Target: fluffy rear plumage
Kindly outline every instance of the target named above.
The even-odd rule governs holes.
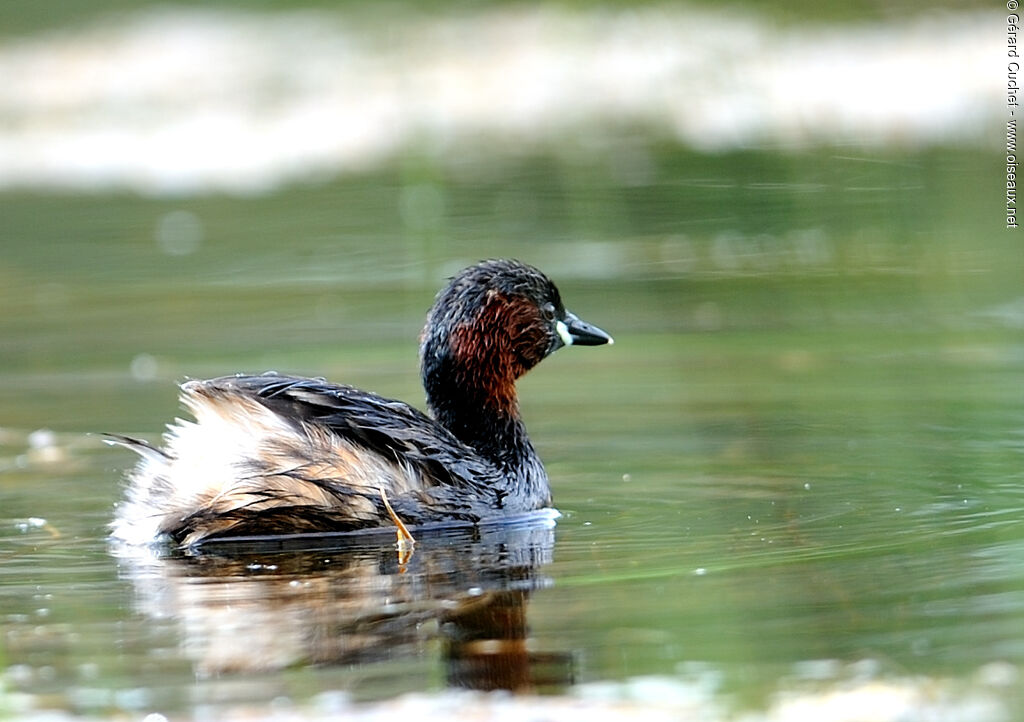
[[[427,417],[409,406],[346,386],[331,385],[315,380],[266,375],[229,377],[184,383],[180,399],[196,421],[176,420],[165,435],[163,450],[128,437],[110,437],[143,456],[131,477],[128,498],[120,507],[113,528],[114,536],[134,544],[165,537],[187,546],[210,536],[356,529],[389,524],[380,494],[383,486],[397,514],[409,524],[425,521],[421,509],[425,503],[441,509],[438,518],[477,520],[502,504],[493,484],[496,470],[473,459],[473,453]],[[453,451],[465,452],[461,459]]]

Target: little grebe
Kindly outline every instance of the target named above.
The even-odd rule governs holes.
[[[554,284],[537,269],[513,260],[489,260],[463,270],[436,296],[421,337],[421,371],[433,419],[408,405],[348,386],[272,374],[187,381],[181,388],[181,401],[197,420],[169,425],[163,449],[126,437],[112,437],[143,457],[130,475],[127,496],[111,526],[115,537],[134,544],[168,539],[185,547],[216,537],[340,531],[393,526],[391,510],[405,523],[470,521],[540,509],[551,504],[547,475],[520,418],[514,381],[561,346],[612,344],[611,336],[566,311]]]

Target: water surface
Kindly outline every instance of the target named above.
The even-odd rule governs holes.
[[[306,704],[338,691],[355,700],[387,700],[400,693],[492,684],[495,676],[459,655],[475,635],[512,644],[507,686],[550,693],[658,675],[712,689],[709,704],[762,709],[782,691],[827,689],[856,680],[926,679],[1009,705],[1018,693],[994,683],[1024,664],[1024,495],[1022,481],[1024,354],[1019,255],[1002,236],[984,232],[971,188],[951,192],[974,159],[954,151],[870,163],[824,155],[795,159],[767,154],[706,158],[664,149],[657,181],[640,190],[578,175],[542,158],[486,184],[434,173],[430,186],[444,198],[444,213],[422,228],[393,212],[412,182],[403,170],[293,190],[264,199],[143,200],[126,196],[5,195],[0,199],[9,232],[3,269],[2,370],[2,667],[7,711],[54,708],[83,713],[187,713],[244,703]],[[155,437],[176,412],[174,382],[184,377],[269,369],[322,375],[419,403],[415,337],[434,290],[457,264],[496,254],[521,256],[553,274],[569,307],[615,334],[613,348],[562,350],[521,382],[523,412],[550,473],[561,519],[537,541],[454,535],[426,541],[403,567],[389,537],[351,549],[264,550],[210,558],[133,558],[109,549],[105,530],[131,458],[87,433],[113,431]],[[167,224],[184,224],[187,252],[167,251]],[[791,179],[817,174],[829,191],[813,193]],[[534,198],[527,216],[505,199]],[[882,191],[853,191],[869,175]]]

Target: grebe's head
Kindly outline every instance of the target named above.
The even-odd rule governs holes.
[[[555,285],[537,269],[514,260],[487,260],[463,270],[438,294],[428,316],[421,340],[421,358],[428,395],[432,395],[431,381],[438,375],[449,377],[465,392],[479,387],[493,397],[514,397],[513,382],[548,355],[565,345],[600,345],[613,343],[612,338],[602,330],[581,320],[566,310]]]

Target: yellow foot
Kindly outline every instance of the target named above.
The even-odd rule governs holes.
[[[382,501],[391,519],[396,526],[397,543],[399,554],[399,560],[401,564],[408,562],[412,555],[415,544],[415,540],[405,525],[392,508],[389,502],[384,488],[379,486],[379,490]]]

